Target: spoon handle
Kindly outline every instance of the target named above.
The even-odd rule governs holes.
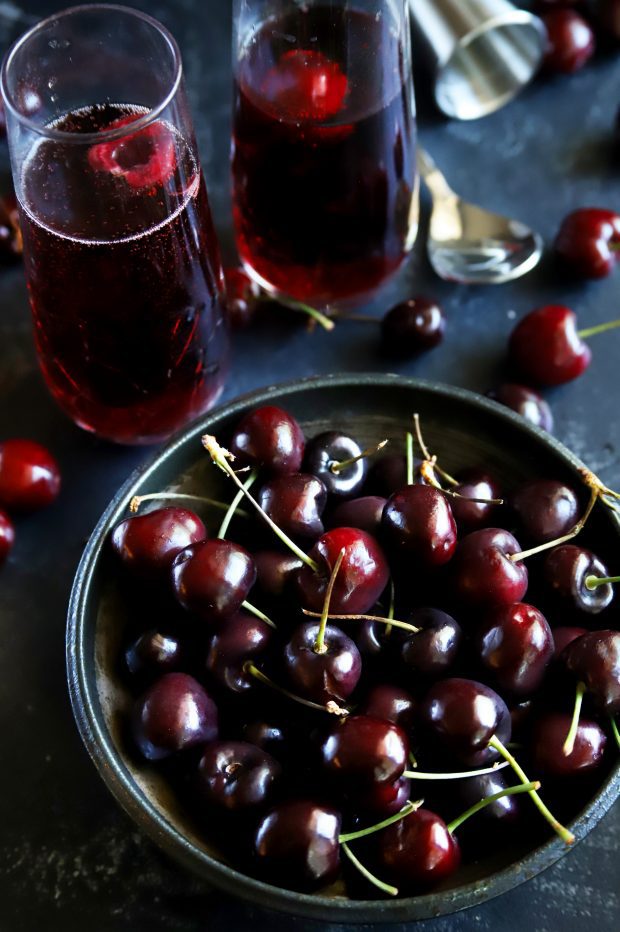
[[[435,197],[442,198],[454,196],[454,193],[448,184],[445,178],[428,152],[418,145],[417,152],[417,164],[420,174]]]

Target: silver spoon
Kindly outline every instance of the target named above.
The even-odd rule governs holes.
[[[437,274],[443,279],[468,284],[490,284],[506,282],[521,276],[533,269],[539,263],[543,249],[542,237],[523,224],[464,201],[452,190],[428,153],[419,147],[417,158],[420,173],[431,193],[433,203],[427,247],[430,262]]]

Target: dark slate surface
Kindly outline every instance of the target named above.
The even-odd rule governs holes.
[[[54,407],[37,372],[22,272],[17,270],[0,273],[0,437],[27,435],[49,444],[63,464],[64,486],[60,501],[46,513],[19,522],[15,551],[2,573],[0,591],[0,932],[123,932],[268,929],[310,931],[316,924],[264,913],[212,891],[171,864],[135,831],[105,790],[80,743],[71,715],[65,684],[64,657],[65,611],[72,578],[85,540],[109,497],[148,451],[116,449],[78,432]],[[538,83],[502,112],[472,124],[448,123],[425,111],[421,119],[422,137],[459,190],[489,206],[521,217],[550,239],[562,215],[579,204],[620,208],[620,161],[613,160],[610,133],[620,88],[620,59],[609,54],[569,80]],[[399,366],[400,371],[484,391],[501,372],[504,341],[514,318],[537,304],[556,300],[574,306],[588,326],[618,315],[620,276],[586,287],[564,283],[550,262],[514,286],[472,289],[438,283],[428,270],[421,239],[410,263],[376,308],[412,292],[430,292],[443,300],[450,318],[446,344],[421,360]],[[419,924],[420,932],[473,929],[513,932],[523,928],[544,932],[595,925],[600,932],[620,927],[618,848],[620,810],[617,806],[578,849],[549,871],[517,890],[466,914]],[[145,0],[135,5],[162,19],[180,40],[214,214],[226,252],[231,246],[227,157],[230,113],[229,6],[227,0]],[[330,335],[287,327],[255,332],[240,338],[225,398],[278,380],[321,372],[383,370],[372,326],[348,324]],[[550,393],[558,436],[612,485],[620,487],[620,421],[617,416],[619,337],[612,334],[593,343],[595,364],[579,382]],[[58,8],[51,0],[25,0],[28,12],[38,16]],[[331,932],[346,927],[323,924]]]

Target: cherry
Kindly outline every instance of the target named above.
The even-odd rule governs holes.
[[[143,696],[138,699],[134,706],[132,720],[133,735],[137,746],[144,757],[153,761],[162,759],[172,754],[215,739],[218,732],[218,717],[216,705],[198,682],[192,677],[183,673],[167,673],[154,683]]]
[[[614,715],[620,712],[620,632],[608,630],[590,632],[572,641],[566,648],[563,656],[567,669],[577,677],[579,681],[585,684],[586,691],[591,694],[599,708],[610,715]]]
[[[14,526],[9,517],[4,511],[0,510],[0,566],[5,562],[12,548],[14,542],[15,536]]]
[[[281,774],[280,764],[265,751],[249,743],[237,741],[218,741],[207,745],[198,766],[198,792],[201,798],[208,806],[231,812],[246,812],[266,804],[272,798]]]
[[[411,781],[405,777],[401,777],[393,783],[376,784],[369,788],[360,790],[350,794],[350,801],[356,812],[362,812],[378,817],[387,817],[400,812],[409,799],[411,791]]]
[[[282,553],[278,551],[268,550],[261,550],[254,554],[254,558],[257,572],[257,586],[266,594],[280,599],[286,595],[288,590],[292,588],[297,572],[303,565],[301,560],[289,552]]]
[[[563,544],[549,551],[545,556],[543,566],[543,577],[546,584],[561,605],[589,614],[598,614],[610,605],[614,595],[613,587],[608,584],[598,586],[592,590],[586,588],[585,581],[590,574],[606,578],[609,574],[607,568],[595,554],[588,550],[572,544]]]
[[[415,297],[397,305],[387,312],[380,323],[383,349],[392,356],[405,357],[424,352],[436,346],[443,340],[446,324],[445,315],[440,305],[434,301],[424,297]]]
[[[240,612],[226,620],[226,622],[211,638],[206,660],[206,668],[223,686],[235,693],[244,693],[254,685],[255,679],[244,669],[247,661],[254,661],[264,653],[270,642],[272,630],[265,622],[254,616],[244,612]]]
[[[367,489],[374,494],[387,497],[400,490],[407,485],[407,468],[406,457],[402,454],[391,453],[381,457],[370,467],[367,482]]]
[[[337,62],[332,61],[323,53],[317,50],[294,48],[281,55],[276,65],[269,69],[261,85],[261,99],[268,108],[272,108],[278,120],[307,121],[323,122],[335,116],[343,108],[348,91],[347,78]]]
[[[579,377],[589,366],[592,358],[590,349],[582,340],[576,329],[576,314],[568,308],[560,305],[548,305],[532,311],[521,320],[511,334],[509,342],[509,354],[512,364],[527,378],[541,385],[558,385]]]
[[[363,715],[386,720],[395,724],[407,732],[412,728],[416,713],[416,704],[412,696],[407,691],[387,683],[377,685],[372,688],[359,710]]]
[[[262,749],[272,756],[279,760],[286,755],[287,743],[287,734],[284,728],[280,725],[270,721],[258,720],[244,724],[242,732],[245,741]]]
[[[513,495],[511,501],[512,507],[516,513],[524,536],[534,544],[545,543],[563,537],[576,523],[579,516],[579,506],[576,494],[570,487],[560,481],[548,479],[537,479],[524,484]]]
[[[392,784],[401,777],[407,764],[409,749],[407,738],[403,730],[392,722],[366,715],[349,715],[339,722],[321,743],[320,752],[323,769],[330,778],[345,788],[349,786],[357,790],[362,788],[369,789],[377,785]]]
[[[24,439],[11,439],[0,443],[0,505],[11,512],[31,512],[50,505],[58,496],[61,483],[60,471],[56,461],[45,447],[33,441]]]
[[[553,657],[554,647],[553,635],[547,621],[540,611],[533,606],[522,602],[493,609],[476,637],[476,647],[483,665],[490,671],[500,688],[516,695],[529,695],[542,685],[547,667]]]
[[[489,397],[501,404],[515,411],[532,424],[549,432],[553,431],[553,417],[550,406],[541,395],[533,389],[516,383],[503,383],[487,393]]]
[[[543,63],[546,70],[556,73],[569,74],[576,72],[584,66],[592,56],[595,50],[595,41],[594,34],[589,24],[583,17],[573,10],[565,9],[553,9],[543,15],[542,19],[547,31],[547,46]]]
[[[297,582],[303,605],[310,610],[321,611],[329,578],[340,552],[344,549],[344,557],[333,590],[330,609],[336,614],[363,614],[373,606],[389,582],[389,569],[386,558],[375,539],[364,531],[351,528],[336,528],[325,533],[315,544],[308,555],[319,564],[321,572],[316,573],[306,564],[297,573]]]
[[[157,628],[153,628],[143,633],[128,646],[124,654],[125,665],[131,676],[140,679],[151,679],[163,673],[180,671],[185,659],[182,643],[178,637],[169,633],[165,633]]]
[[[418,809],[404,818],[387,827],[378,835],[378,852],[380,861],[392,881],[398,885],[399,892],[410,893],[432,886],[455,872],[460,863],[460,850],[457,842],[442,819],[430,810]]]
[[[364,483],[368,470],[367,460],[361,447],[355,439],[346,434],[334,431],[328,431],[318,435],[308,442],[304,463],[306,470],[321,479],[330,495],[337,497],[352,497],[359,493]]]
[[[112,531],[111,544],[113,549],[127,569],[137,576],[148,579],[160,579],[169,571],[176,556],[187,547],[206,538],[206,529],[199,517],[189,510],[175,507],[166,507],[122,520]]]
[[[23,251],[23,241],[16,198],[13,192],[9,192],[0,197],[0,259],[5,262],[12,263],[20,259]]]
[[[410,485],[395,493],[389,498],[383,513],[383,529],[387,539],[393,546],[413,556],[425,566],[430,567],[443,565],[452,558],[456,547],[457,531],[451,508],[445,496],[434,487],[423,485]]]
[[[177,165],[175,137],[170,127],[164,121],[156,121],[147,126],[111,141],[96,144],[88,150],[88,163],[93,170],[105,172],[123,179],[130,188],[140,190],[166,184],[173,175]],[[108,132],[131,124],[143,115],[133,114],[112,121],[103,131]]]
[[[410,623],[422,629],[416,634],[409,635],[402,643],[400,650],[402,658],[407,667],[420,674],[430,676],[438,676],[447,673],[454,663],[462,642],[462,630],[458,623],[447,613],[431,607],[422,607],[413,611],[409,617]]]
[[[265,484],[257,496],[258,503],[266,513],[279,527],[285,533],[298,540],[315,540],[325,532],[321,518],[327,499],[327,489],[321,480],[312,474],[294,473],[289,475],[276,477]]]
[[[224,270],[226,301],[226,307],[229,321],[233,329],[245,329],[252,323],[257,309],[260,292],[260,288],[241,267],[230,267]]]
[[[232,435],[230,450],[237,458],[240,466],[260,467],[270,474],[276,476],[299,472],[303,458],[305,442],[302,430],[295,418],[280,408],[273,406],[263,406],[245,415]]]
[[[456,792],[462,805],[472,806],[480,800],[499,793],[509,785],[507,780],[502,771],[498,771],[455,781]],[[505,795],[491,803],[482,810],[481,814],[488,826],[492,824],[500,831],[504,831],[515,824],[520,816],[521,810],[520,802],[517,796]]]
[[[620,215],[607,209],[583,208],[570,213],[563,221],[554,243],[555,251],[567,268],[579,277],[596,279],[605,277],[613,271],[620,246]]]
[[[583,719],[579,722],[572,751],[567,755],[563,749],[571,723],[571,716],[563,713],[551,713],[537,719],[530,744],[532,750],[535,766],[544,773],[557,777],[567,777],[597,768],[601,763],[607,739],[603,731],[595,722]]]
[[[339,629],[331,625],[326,625],[324,644],[326,649],[321,653],[316,648],[320,627],[319,623],[310,622],[299,625],[284,648],[284,664],[290,680],[294,686],[303,696],[323,705],[331,701],[343,701],[353,692],[360,678],[362,667],[360,654],[354,642]]]
[[[571,642],[587,633],[587,629],[581,627],[567,626],[561,626],[553,629],[554,653],[554,659],[556,660],[560,658],[564,650]]]
[[[387,500],[380,496],[365,496],[341,502],[334,510],[331,516],[330,523],[333,527],[351,527],[360,529],[375,536],[380,532],[383,510]]]
[[[459,532],[466,533],[488,525],[497,507],[489,502],[475,501],[468,499],[498,499],[500,495],[500,490],[495,480],[482,470],[473,468],[464,471],[458,475],[458,484],[453,490],[463,497],[451,499],[451,509]]]
[[[226,540],[214,539],[201,541],[185,548],[175,558],[172,567],[172,582],[175,595],[182,607],[206,621],[217,622],[229,617],[237,612],[246,598],[256,578],[256,570],[252,556],[242,546]]]
[[[438,682],[431,687],[421,706],[421,719],[433,737],[464,764],[473,767],[483,766],[497,760],[497,751],[488,745],[490,740],[496,735],[503,744],[510,739],[511,719],[509,711],[503,699],[490,688],[476,681],[460,678],[450,678]]]
[[[522,552],[519,543],[508,531],[497,528],[489,528],[472,532],[462,539],[457,547],[454,559],[454,583],[457,596],[471,606],[489,606],[510,604],[521,600],[527,591],[528,579],[527,568],[520,562],[511,561],[510,555]]]

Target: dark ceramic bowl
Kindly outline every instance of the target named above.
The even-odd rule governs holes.
[[[265,403],[282,405],[301,421],[309,437],[329,427],[348,429],[366,443],[389,437],[402,444],[403,431],[410,427],[412,411],[420,412],[427,442],[448,471],[484,463],[508,491],[529,477],[553,476],[580,486],[578,470],[583,464],[552,437],[531,426],[509,410],[464,390],[388,375],[323,377],[264,389],[222,407],[189,428],[129,478],[108,506],[86,547],[76,575],[70,603],[67,636],[68,678],[74,713],[85,744],[108,787],[133,819],[164,851],[218,887],[267,907],[334,922],[399,922],[442,915],[481,903],[538,874],[565,854],[567,849],[555,836],[549,840],[532,807],[532,837],[513,843],[462,869],[451,882],[427,895],[391,900],[366,901],[347,899],[337,888],[320,895],[304,895],[262,883],[231,868],[203,839],[194,823],[153,768],[137,762],[123,738],[123,726],[130,697],[116,670],[127,612],[116,590],[116,575],[106,547],[109,531],[126,513],[131,496],[170,487],[221,494],[222,480],[202,449],[199,437],[207,431],[222,438],[246,411]],[[583,799],[576,794],[569,824],[578,841],[584,837],[612,805],[620,789],[620,768],[612,760]],[[620,525],[611,511],[598,505],[583,537],[605,561],[616,554],[620,540]]]

